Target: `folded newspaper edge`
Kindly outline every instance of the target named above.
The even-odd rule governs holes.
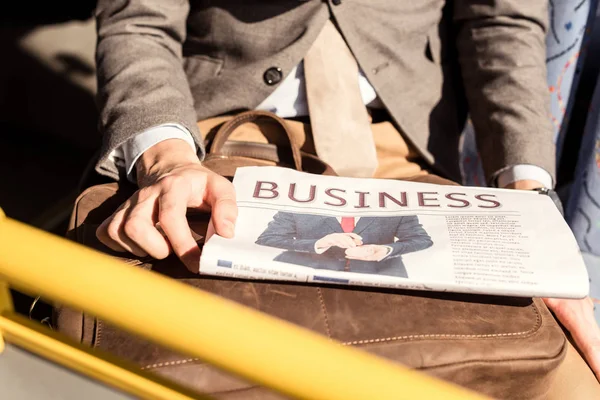
[[[213,234],[204,245],[200,265],[200,274],[244,279],[281,280],[311,283],[534,297],[583,298],[590,292],[587,271],[574,236],[550,197],[531,191],[439,185],[392,180],[337,177],[309,174],[278,167],[245,167],[238,169],[234,178],[239,213],[234,236],[231,240]]]

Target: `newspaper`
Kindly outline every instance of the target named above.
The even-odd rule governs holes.
[[[344,178],[309,174],[279,167],[244,167],[237,170],[234,180],[239,211],[234,238],[228,239],[215,235],[209,237],[203,249],[199,273],[232,278],[277,280],[438,291],[536,297],[582,298],[588,294],[589,286],[587,272],[573,235],[550,197],[537,192],[428,184],[391,180]]]

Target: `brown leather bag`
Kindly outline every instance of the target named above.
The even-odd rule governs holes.
[[[544,399],[553,375],[566,353],[566,340],[562,331],[541,300],[537,299],[342,287],[259,281],[245,281],[201,276],[190,273],[174,255],[164,260],[126,256],[112,252],[95,238],[96,227],[136,190],[126,184],[110,184],[92,187],[81,194],[75,205],[68,236],[77,242],[115,256],[134,267],[147,269],[173,278],[315,331],[347,346],[353,346],[424,372],[497,398],[508,399]],[[193,389],[225,399],[277,399],[281,396],[229,375],[199,360],[184,356],[129,334],[89,315],[67,308],[57,307],[55,323],[59,330],[87,345],[107,351],[135,363],[145,370],[152,371]],[[320,173],[334,173],[323,163],[314,157],[302,153],[285,127],[285,122],[267,113],[244,113],[223,126],[216,135],[204,164],[224,176],[231,176],[238,165],[284,165]],[[286,144],[267,145],[226,141],[230,133],[241,124],[250,120],[280,125]],[[207,217],[190,219],[190,226],[201,235],[206,226]]]
[[[336,175],[332,168],[316,156],[300,150],[300,145],[287,127],[285,120],[272,113],[264,111],[250,111],[238,115],[222,125],[212,139],[212,143],[203,162],[204,166],[218,173],[223,176],[232,178],[237,168],[245,166],[271,166],[276,165],[284,167],[295,168],[296,170],[325,175]],[[277,127],[280,134],[268,137],[269,143],[259,143],[243,141],[229,141],[229,136],[245,123],[273,124]]]

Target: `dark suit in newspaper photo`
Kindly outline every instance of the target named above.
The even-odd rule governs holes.
[[[384,275],[404,278],[408,278],[402,255],[426,249],[433,245],[431,238],[420,223],[417,215],[397,216],[348,216],[338,217],[288,212],[281,211],[276,213],[255,243],[261,245],[287,250],[275,257],[274,261],[300,265],[317,269]]]

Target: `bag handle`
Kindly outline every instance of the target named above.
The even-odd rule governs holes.
[[[224,146],[233,131],[243,124],[247,123],[256,122],[260,120],[267,120],[275,123],[286,136],[289,143],[296,170],[302,171],[302,157],[300,149],[296,143],[292,134],[288,129],[284,120],[270,112],[253,110],[241,113],[237,115],[222,126],[215,135],[210,150],[210,154],[217,155],[221,155]]]

